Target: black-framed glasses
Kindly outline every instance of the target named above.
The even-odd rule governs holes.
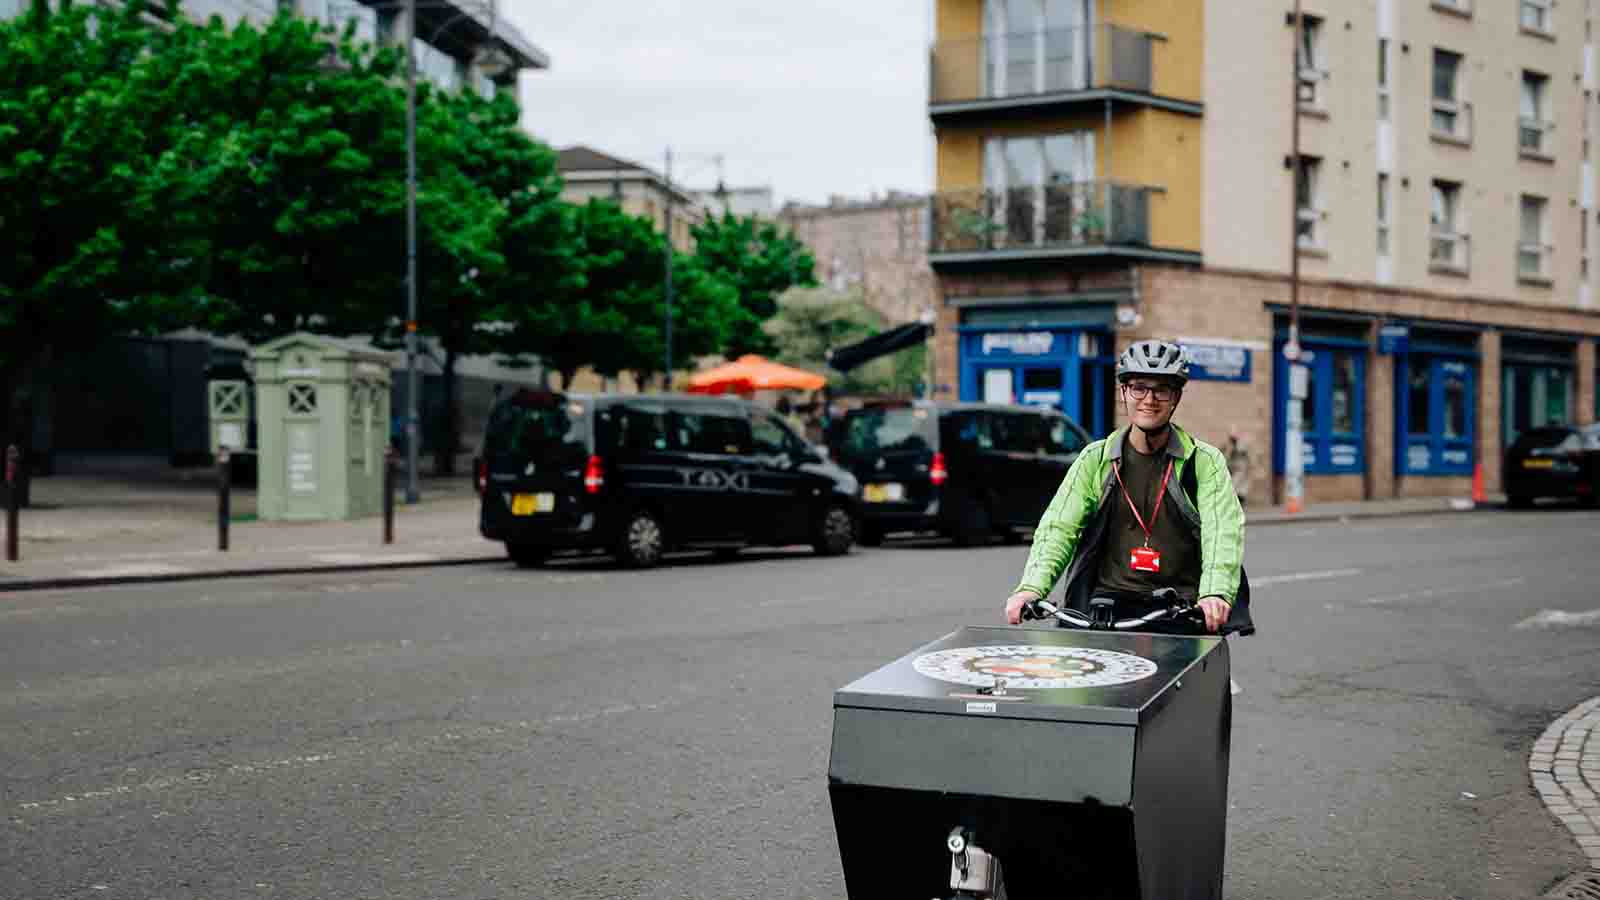
[[[1134,400],[1142,400],[1152,396],[1157,402],[1165,403],[1172,401],[1179,394],[1179,389],[1169,385],[1155,385],[1139,383],[1129,383],[1124,385],[1125,389]]]

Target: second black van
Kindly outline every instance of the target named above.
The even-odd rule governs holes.
[[[877,545],[888,532],[933,531],[948,535],[963,544],[977,543],[995,535],[1012,536],[1035,527],[1065,474],[1089,440],[1083,429],[1064,415],[1050,408],[972,403],[878,403],[847,412],[830,430],[829,445],[834,458],[861,483],[859,543]]]
[[[536,565],[558,548],[595,548],[612,551],[626,566],[653,566],[671,548],[703,547],[730,551],[744,545],[809,543],[821,554],[845,554],[854,542],[858,486],[856,480],[797,435],[773,412],[741,400],[690,395],[590,395],[521,390],[500,401],[489,416],[476,475],[481,496],[480,531],[488,539],[503,542],[518,565]]]

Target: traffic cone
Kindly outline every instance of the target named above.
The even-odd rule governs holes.
[[[1474,504],[1480,506],[1486,503],[1487,498],[1484,481],[1483,467],[1481,461],[1475,465],[1472,486],[1472,500]]]

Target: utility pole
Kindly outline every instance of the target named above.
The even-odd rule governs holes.
[[[417,238],[416,205],[416,71],[415,49],[417,0],[406,0],[406,100],[407,206],[406,219],[407,263],[406,285],[407,313],[405,327],[407,363],[407,408],[406,429],[407,476],[406,503],[415,503],[419,500],[418,479],[418,465],[420,438],[419,393],[419,375],[417,365]]]
[[[1300,344],[1299,325],[1299,264],[1298,241],[1299,221],[1298,190],[1301,172],[1299,112],[1300,94],[1300,54],[1304,25],[1301,0],[1295,0],[1293,48],[1291,58],[1291,188],[1290,192],[1291,226],[1289,230],[1290,270],[1290,314],[1287,341],[1283,350],[1288,363],[1289,384],[1285,396],[1285,499],[1287,512],[1294,514],[1303,510],[1304,472],[1302,402],[1309,389],[1307,370],[1301,361],[1303,354]]]
[[[672,153],[670,146],[666,149],[665,166],[665,183],[666,187],[664,261],[665,349],[664,390],[670,392],[672,384],[673,360],[673,268],[674,247],[672,240],[673,216]]]

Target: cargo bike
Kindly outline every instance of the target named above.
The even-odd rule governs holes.
[[[1206,634],[1198,608],[1169,589],[1150,595],[1153,613],[1115,621],[1110,601],[1095,601],[1088,616],[1041,600],[1028,605],[1023,626],[963,627],[845,686],[835,693],[829,792],[848,895],[856,900],[902,898],[1133,900],[1216,900],[1222,892],[1231,715],[1229,654],[1225,634]]]

